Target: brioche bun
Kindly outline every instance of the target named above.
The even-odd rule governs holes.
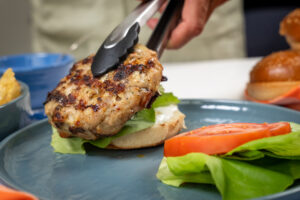
[[[292,49],[296,50],[300,50],[300,9],[296,9],[290,13],[281,21],[280,26],[280,34],[285,37]]]
[[[250,73],[250,81],[247,86],[247,92],[249,96],[257,100],[270,100],[275,98],[300,85],[300,51],[288,50],[273,53],[266,57],[256,64]]]
[[[156,118],[158,118],[153,126],[147,129],[137,132],[119,137],[112,140],[110,144],[107,148],[112,149],[134,149],[148,147],[156,146],[163,143],[167,139],[175,135],[183,128],[185,128],[184,119],[185,115],[179,111],[177,105],[172,105],[165,107],[158,108],[154,111],[156,111]]]

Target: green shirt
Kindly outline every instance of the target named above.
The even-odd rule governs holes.
[[[32,47],[35,52],[45,51],[48,52],[60,52],[73,54],[78,59],[84,58],[90,54],[95,53],[103,41],[108,35],[128,14],[140,2],[133,0],[31,0],[32,6]],[[180,62],[228,58],[245,57],[245,52],[244,29],[243,20],[242,1],[238,0],[231,0],[216,9],[210,18],[201,35],[195,38],[182,48],[178,50],[166,50],[162,57],[162,62]],[[145,25],[141,30],[139,42],[145,44],[152,31]],[[75,42],[79,42],[79,47],[74,51],[70,51],[70,46]]]

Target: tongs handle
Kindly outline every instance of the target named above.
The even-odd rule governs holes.
[[[144,25],[158,10],[163,4],[166,0],[153,0],[149,1],[144,1],[128,15],[123,22],[116,27],[107,38],[104,42],[104,47],[107,48],[111,48],[115,46],[117,44],[124,38],[125,38],[130,28],[137,23],[138,23],[140,27]]]
[[[175,28],[179,21],[181,16],[182,9],[184,2],[184,0],[170,0],[170,1],[167,6],[160,19],[147,44],[147,47],[157,52],[157,56],[160,58],[166,46],[172,31]]]
[[[118,64],[124,60],[128,54],[132,51],[135,44],[137,43],[140,26],[144,25],[155,13],[162,5],[166,0],[151,0],[149,1],[144,1],[129,15],[126,18],[122,23],[115,28],[102,44],[94,57],[93,62],[91,68],[92,74],[96,77],[100,76],[115,68]],[[158,56],[160,56],[163,50],[166,45],[171,31],[175,26],[179,18],[183,0],[170,0],[170,1],[158,24],[153,33],[148,43],[148,47],[158,52]]]
[[[129,52],[131,52],[135,44],[137,43],[140,26],[144,25],[158,10],[166,0],[152,0],[143,2],[131,13],[125,19],[125,20],[114,29],[102,44],[98,50],[93,60],[91,68],[92,73],[95,77],[100,76],[113,69],[121,62],[125,59]]]

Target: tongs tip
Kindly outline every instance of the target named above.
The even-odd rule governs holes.
[[[125,59],[128,54],[132,52],[134,47],[138,41],[138,36],[140,28],[148,20],[154,15],[163,4],[166,0],[153,0],[151,1],[146,1],[142,3],[129,15],[126,18],[121,24],[116,27],[100,47],[95,56],[91,68],[92,72],[95,77],[100,76],[112,70]],[[166,45],[166,43],[170,35],[170,31],[174,28],[177,23],[181,13],[181,9],[183,4],[183,0],[170,0],[159,22],[151,36],[150,40],[148,42],[147,47],[151,49],[156,51],[159,58]]]
[[[139,24],[135,22],[129,29],[125,37],[112,48],[108,48],[104,45],[107,44],[104,42],[97,52],[94,58],[91,68],[92,74],[96,77],[100,76],[115,68],[116,66],[126,58],[128,54],[132,52],[135,45],[137,44],[138,40],[138,36],[140,28]]]

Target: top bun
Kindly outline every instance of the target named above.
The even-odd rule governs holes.
[[[273,53],[267,56],[255,65],[250,74],[250,83],[264,82],[287,81],[300,81],[300,51],[288,50],[284,51],[281,51]]]
[[[300,9],[296,9],[290,13],[281,21],[280,26],[280,34],[286,37],[287,42],[288,42],[292,49],[299,50],[300,50]]]

